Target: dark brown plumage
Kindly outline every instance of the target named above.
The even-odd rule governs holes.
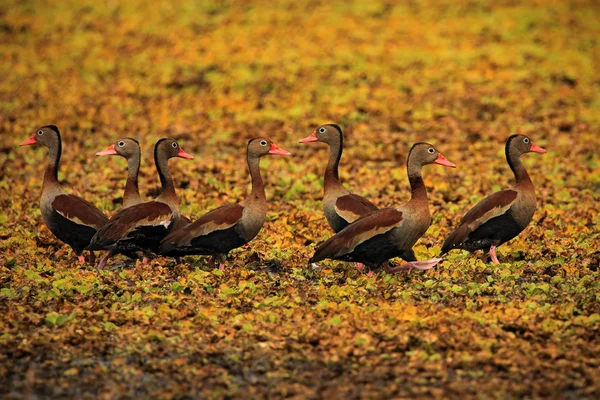
[[[327,124],[319,127],[312,134],[305,138],[300,140],[301,143],[314,142],[318,141],[328,144],[330,148],[330,154],[329,159],[324,176],[324,190],[323,207],[326,218],[331,228],[337,233],[350,223],[355,221],[363,215],[378,209],[377,207],[364,197],[352,193],[343,186],[339,179],[338,169],[343,150],[343,134],[341,129],[338,125],[332,124]]]
[[[160,241],[176,226],[180,218],[179,207],[179,201],[168,166],[168,159],[175,157],[179,157],[187,159],[193,158],[184,151],[175,140],[165,138],[158,141],[155,146],[155,162],[161,182],[161,193],[156,200],[131,206],[123,209],[116,213],[107,224],[100,229],[92,239],[88,249],[108,249],[107,253],[103,256],[98,265],[98,269],[102,269],[111,255],[118,253],[122,253],[130,257],[140,250],[146,255],[157,252]]]
[[[81,263],[85,262],[82,252],[96,232],[100,228],[109,220],[99,209],[89,202],[77,196],[65,193],[58,180],[58,171],[62,149],[62,145],[60,133],[57,127],[53,125],[40,127],[31,138],[23,142],[21,146],[38,144],[48,147],[50,160],[45,172],[40,203],[42,217],[46,225],[57,238],[71,246]],[[90,261],[94,261],[94,254],[90,251]]]
[[[484,260],[487,261],[488,252],[494,263],[499,264],[496,254],[496,248],[515,237],[526,228],[533,216],[536,206],[536,200],[534,186],[519,157],[528,152],[546,153],[546,151],[533,143],[527,136],[519,135],[513,135],[506,141],[505,152],[507,161],[513,172],[517,183],[513,188],[494,193],[481,201],[464,216],[456,230],[451,233],[442,246],[442,255],[453,249],[464,249],[470,251],[484,250]]]
[[[429,227],[431,220],[427,198],[427,192],[421,176],[421,169],[423,165],[434,163],[454,167],[456,166],[447,160],[431,145],[423,142],[414,145],[410,150],[407,162],[408,176],[412,191],[412,196],[410,201],[395,208],[386,208],[371,212],[352,223],[318,247],[310,262],[317,262],[328,258],[345,261],[350,261],[363,263],[372,269],[377,268],[385,263],[387,272],[394,272],[401,269],[427,269],[436,265],[441,259],[418,262],[412,250],[413,246]],[[400,257],[409,262],[404,266],[390,268],[386,262],[393,257]]]
[[[160,254],[177,257],[183,255],[212,255],[211,264],[218,260],[221,269],[225,268],[222,263],[229,251],[248,243],[258,234],[266,219],[267,205],[263,181],[260,173],[259,162],[260,158],[266,155],[290,155],[290,153],[280,148],[267,138],[256,138],[249,141],[247,149],[247,161],[252,181],[252,191],[246,199],[239,203],[222,206],[209,212],[190,224],[173,232],[163,239],[160,246]]]
[[[128,163],[128,174],[123,199],[123,209],[143,202],[139,192],[138,178],[141,156],[141,149],[137,140],[130,138],[122,138],[124,139],[119,139],[105,150],[96,153],[96,156],[118,155],[126,159]]]

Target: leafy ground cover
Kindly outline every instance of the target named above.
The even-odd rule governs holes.
[[[599,274],[600,122],[600,9],[596,1],[515,1],[307,2],[167,2],[150,6],[140,1],[110,2],[74,1],[52,2],[7,0],[0,5],[0,135],[0,395],[10,397],[232,397],[361,398],[384,397],[528,397],[597,398],[600,394],[600,285]],[[293,158],[262,161],[270,205],[267,223],[256,240],[233,253],[227,271],[210,270],[205,259],[189,257],[180,266],[159,257],[148,266],[133,264],[102,272],[77,265],[73,254],[42,226],[38,201],[46,155],[44,150],[18,147],[38,126],[53,123],[61,128],[65,144],[60,179],[110,214],[120,208],[125,161],[92,156],[120,136],[138,137],[143,147],[141,182],[146,199],[157,194],[158,181],[151,160],[151,147],[159,137],[176,137],[195,160],[172,163],[185,215],[194,216],[223,203],[242,199],[250,183],[242,159],[247,138],[265,134],[293,153]],[[404,162],[411,143],[422,140],[433,142],[458,169],[427,167],[424,174],[435,221],[415,248],[419,258],[437,255],[444,237],[467,209],[484,196],[511,183],[503,152],[504,141],[513,132],[526,133],[549,153],[524,157],[538,193],[538,211],[525,233],[500,249],[501,266],[486,265],[463,252],[453,252],[434,270],[394,276],[379,272],[370,279],[344,263],[328,262],[317,272],[305,265],[316,244],[331,235],[321,210],[322,173],[327,155],[325,145],[299,145],[296,141],[324,122],[338,122],[347,133],[341,175],[347,185],[382,206],[396,205],[409,197]]]

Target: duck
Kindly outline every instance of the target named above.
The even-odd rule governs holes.
[[[534,186],[531,179],[521,161],[521,156],[527,152],[546,153],[546,150],[538,146],[526,135],[514,134],[507,139],[505,146],[505,154],[507,162],[514,175],[516,183],[513,187],[495,193],[483,199],[464,215],[456,229],[444,241],[441,251],[441,256],[454,249],[462,249],[471,252],[483,250],[483,261],[487,263],[489,255],[494,264],[499,264],[496,248],[516,237],[529,225],[536,209],[536,196]]]
[[[260,171],[259,163],[261,158],[268,155],[287,156],[292,154],[281,148],[268,138],[264,137],[258,137],[249,140],[247,146],[247,163],[251,177],[252,187],[250,194],[242,201],[238,203],[224,205],[210,211],[191,223],[170,233],[160,242],[160,255],[175,257],[186,255],[205,255],[212,256],[208,263],[212,269],[218,264],[220,271],[225,269],[224,261],[230,251],[246,244],[256,237],[265,222],[267,211],[267,203],[264,184]]]
[[[432,222],[428,204],[427,191],[422,178],[421,170],[424,165],[435,164],[455,168],[455,164],[446,159],[433,145],[425,142],[418,142],[413,145],[409,152],[407,160],[407,169],[409,182],[411,189],[411,197],[409,201],[394,208],[383,208],[364,215],[318,246],[308,263],[314,263],[327,259],[362,263],[372,271],[384,265],[387,273],[392,273],[402,270],[410,270],[414,268],[423,270],[433,268],[442,258],[435,258],[425,261],[417,261],[416,257],[412,248],[417,241],[427,230]],[[400,257],[408,263],[394,268],[389,265],[388,260],[395,257]]]
[[[324,174],[324,186],[323,209],[328,223],[332,230],[337,233],[350,224],[362,216],[378,209],[375,205],[366,198],[353,193],[344,187],[339,178],[338,169],[343,150],[344,139],[342,130],[337,124],[326,124],[320,126],[309,135],[298,142],[305,143],[321,142],[329,145],[329,159]]]
[[[139,193],[138,176],[140,167],[141,151],[139,143],[136,139],[130,138],[123,138],[118,140],[106,149],[96,153],[96,156],[118,155],[126,159],[128,164],[128,174],[125,188],[123,196],[123,208],[127,208],[139,204],[144,203]]]
[[[176,140],[169,138],[162,138],[156,142],[154,149],[154,157],[156,166],[161,183],[161,194],[154,200],[131,206],[118,211],[93,237],[87,249],[92,250],[108,250],[98,263],[97,269],[102,270],[111,256],[118,253],[122,253],[128,256],[140,251],[144,254],[143,263],[147,263],[148,258],[152,253],[156,254],[161,240],[176,226],[180,218],[179,201],[168,165],[168,159],[177,157],[187,159],[194,158],[190,154],[186,153]]]
[[[66,192],[58,181],[58,173],[62,149],[62,142],[60,132],[56,125],[47,125],[41,127],[27,140],[19,145],[24,146],[39,145],[47,147],[49,152],[49,161],[44,174],[40,204],[42,218],[44,223],[54,236],[71,247],[81,264],[85,264],[86,260],[82,252],[89,244],[92,238],[102,226],[106,224],[108,219],[104,213],[90,202],[78,196]],[[88,258],[91,263],[95,263],[95,255],[91,250]]]

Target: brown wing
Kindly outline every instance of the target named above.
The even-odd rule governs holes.
[[[155,201],[151,201],[126,208],[119,211],[98,231],[92,240],[92,243],[102,243],[106,241],[116,241],[125,237],[137,228],[143,226],[155,226],[162,225],[168,229],[172,222],[173,216],[171,208],[165,203]]]
[[[218,230],[225,230],[237,224],[242,218],[244,207],[240,203],[222,206],[207,213],[202,216],[197,220],[174,231],[165,237],[161,243],[161,251],[168,251],[168,248],[190,245],[191,240]]]
[[[349,194],[340,197],[336,200],[335,207],[336,212],[338,215],[349,223],[354,222],[362,216],[370,212],[377,210],[377,207],[365,198],[354,194]]]
[[[485,198],[472,208],[462,219],[457,229],[451,233],[442,246],[442,253],[445,253],[455,246],[461,243],[467,239],[469,235],[479,227],[491,219],[507,212],[514,203],[518,194],[516,190],[507,189],[493,194]]]
[[[99,229],[108,222],[108,218],[95,206],[91,203],[77,196],[73,195],[64,194],[56,196],[52,203],[52,206],[55,211],[65,218],[79,225],[84,225]]]
[[[339,257],[352,252],[360,244],[376,236],[387,232],[401,225],[403,220],[402,212],[392,208],[387,208],[371,212],[363,217],[352,223],[335,235],[319,246],[310,262],[317,262],[327,258],[332,258]]]

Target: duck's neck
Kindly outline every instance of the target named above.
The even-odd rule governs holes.
[[[407,163],[407,169],[409,182],[411,189],[411,201],[423,201],[427,204],[427,191],[422,178],[421,171],[422,165],[419,163],[411,159],[409,154],[409,159]]]
[[[330,150],[328,163],[325,171],[324,180],[324,184],[326,189],[332,187],[341,186],[341,182],[339,181],[338,168],[340,160],[342,155],[343,147],[343,136],[340,134],[337,139],[330,143],[329,144]]]
[[[172,177],[169,169],[168,162],[168,158],[160,155],[155,152],[155,162],[161,183],[161,193],[157,199],[157,200],[165,202],[173,206],[178,209],[179,207],[179,199],[176,193]]]
[[[517,185],[522,186],[533,186],[532,182],[524,166],[521,161],[520,156],[517,152],[511,151],[507,151],[506,154],[507,161],[510,167],[514,174]]]
[[[265,193],[264,184],[261,176],[259,163],[261,158],[254,156],[247,155],[247,161],[248,165],[252,183],[252,187],[251,192],[249,197],[253,200],[266,201],[266,197]]]
[[[44,176],[43,187],[54,186],[60,186],[58,180],[58,171],[62,150],[62,145],[59,139],[58,143],[50,147],[49,148],[49,162],[46,169]]]
[[[137,204],[141,202],[141,198],[139,193],[138,178],[139,171],[140,165],[140,153],[138,150],[138,153],[128,159],[128,173],[123,200],[123,206],[128,207],[132,205]]]

